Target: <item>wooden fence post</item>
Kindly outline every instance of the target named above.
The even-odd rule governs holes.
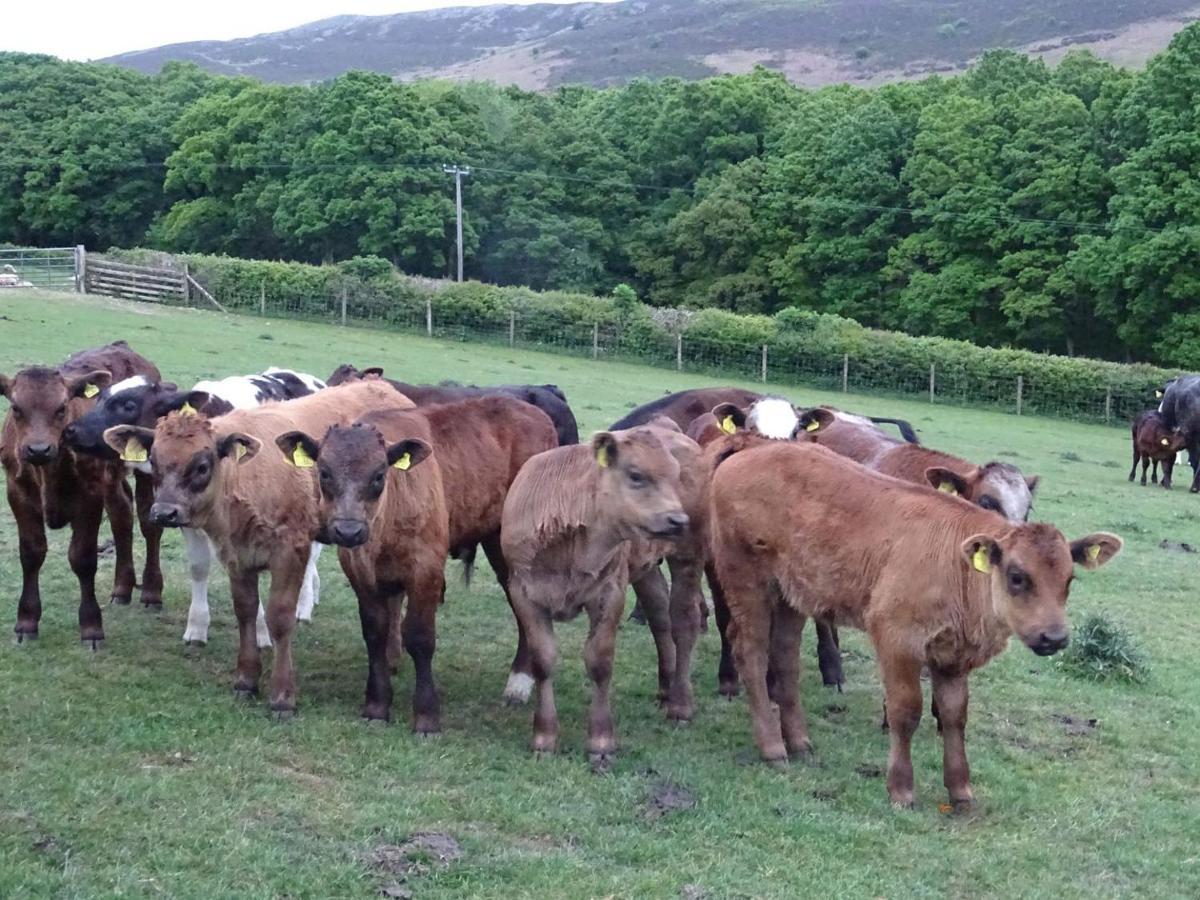
[[[77,293],[86,293],[86,250],[84,245],[80,244],[75,246],[74,257],[74,265],[75,289]]]
[[[265,282],[265,280],[260,283],[260,315],[265,317],[266,311]]]
[[[842,393],[848,393],[848,380],[849,358],[847,352],[843,357],[842,386]]]
[[[190,307],[191,294],[190,285],[190,273],[188,264],[184,262],[183,272],[184,274],[182,286],[184,303],[186,307]]]
[[[433,332],[432,303],[431,297],[427,297],[426,302],[426,328],[428,337],[433,337]]]
[[[340,301],[341,325],[344,326],[347,324],[347,298],[348,288],[344,282],[341,288]]]
[[[677,334],[676,361],[676,366],[678,371],[682,371],[683,367],[682,338],[682,332]]]
[[[599,343],[598,338],[598,322],[593,324],[592,347],[592,356],[594,360],[598,358]]]
[[[510,348],[515,347],[515,334],[516,314],[515,310],[510,311],[509,334],[509,344]]]
[[[935,378],[935,363],[930,363],[929,384],[929,399],[931,404],[935,402],[935,387],[936,383]]]
[[[1112,389],[1110,385],[1106,386],[1105,407],[1105,420],[1106,424],[1111,423],[1112,409]]]
[[[768,360],[768,344],[762,345],[761,358],[761,381],[765,384],[767,380]]]
[[[1017,380],[1016,411],[1016,413],[1019,417],[1022,413],[1023,397],[1023,375],[1018,375]]]

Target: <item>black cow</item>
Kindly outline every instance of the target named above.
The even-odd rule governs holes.
[[[1164,426],[1168,429],[1178,428],[1183,435],[1193,473],[1192,493],[1200,493],[1200,374],[1180,375],[1166,385],[1159,411],[1162,415]]]

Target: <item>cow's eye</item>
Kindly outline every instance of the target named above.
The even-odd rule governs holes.
[[[1024,591],[1028,588],[1029,584],[1028,576],[1024,572],[1014,570],[1010,572],[1008,577],[1010,593],[1019,593]]]
[[[374,475],[371,482],[371,488],[376,493],[381,492],[385,484],[386,472],[379,472]]]
[[[640,487],[644,486],[648,483],[648,479],[642,472],[635,470],[631,470],[628,474],[628,479],[631,485],[635,487]]]
[[[207,475],[209,471],[209,465],[207,461],[200,461],[193,468],[193,475],[197,477],[201,478]]]
[[[56,419],[61,419],[65,417],[67,413],[67,409],[66,405],[62,405],[56,410],[55,415]]]
[[[978,504],[981,508],[997,512],[1001,512],[1001,508],[999,503],[993,496],[984,494],[979,499]]]
[[[136,401],[131,399],[123,401],[122,406],[124,410],[131,412],[136,411],[137,407]]]

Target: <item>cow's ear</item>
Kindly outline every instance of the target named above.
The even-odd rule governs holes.
[[[11,381],[8,376],[0,373],[0,396],[9,397],[9,393],[11,389]]]
[[[712,409],[712,414],[716,418],[721,431],[727,434],[732,434],[746,426],[746,415],[743,409],[732,403],[720,403]]]
[[[313,468],[319,453],[318,443],[302,431],[291,431],[276,437],[275,443],[289,463],[297,468]]]
[[[373,367],[369,367],[361,371],[361,376],[363,379],[372,378],[377,379],[383,377],[384,371],[383,367],[375,366]]]
[[[158,392],[169,393],[176,392],[178,389],[178,385],[173,382],[160,382],[157,386]]]
[[[146,463],[149,459],[149,453],[153,445],[155,434],[152,429],[130,425],[118,425],[105,430],[103,437],[106,444],[118,454],[122,461],[129,463]]]
[[[102,370],[97,370],[82,376],[78,377],[69,383],[68,388],[69,396],[73,398],[78,397],[93,398],[112,383],[112,373]]]
[[[239,464],[249,461],[258,453],[262,445],[260,440],[247,434],[235,432],[220,439],[217,443],[217,454],[219,459],[232,458]]]
[[[156,417],[162,417],[173,411],[177,411],[185,415],[197,414],[211,399],[211,395],[203,391],[196,391],[180,392],[176,391],[160,398],[156,403],[155,410]]]
[[[1073,561],[1089,570],[1098,568],[1105,564],[1119,553],[1123,546],[1123,541],[1119,536],[1104,532],[1098,532],[1071,542],[1071,553]]]
[[[1040,481],[1040,476],[1032,475],[1025,478],[1026,483],[1031,494],[1035,493]]]
[[[416,466],[430,455],[432,450],[429,444],[422,440],[414,438],[394,443],[387,448],[387,459],[390,466],[402,471],[406,471]]]
[[[991,536],[984,534],[977,534],[967,539],[961,546],[961,553],[973,570],[987,575],[1002,562],[1003,554],[999,545]]]
[[[609,432],[599,432],[592,436],[591,446],[598,466],[606,468],[616,464],[618,456],[617,441],[614,435]]]
[[[835,414],[826,408],[817,407],[801,413],[797,410],[798,417],[797,436],[802,432],[813,434],[831,426],[836,420]]]
[[[963,477],[949,469],[942,467],[930,467],[925,470],[925,478],[929,485],[941,492],[959,496],[964,496],[968,493],[969,485]]]

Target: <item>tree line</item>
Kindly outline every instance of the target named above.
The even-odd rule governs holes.
[[[0,54],[0,242],[43,245],[83,243],[92,249],[140,245],[175,251],[322,262],[377,255],[412,275],[446,276],[454,258],[453,183],[441,163],[473,165],[464,193],[467,276],[491,282],[607,294],[624,283],[651,304],[772,313],[791,307],[846,316],[868,326],[997,345],[1200,368],[1200,121],[1200,24],[1187,27],[1142,72],[1125,71],[1078,50],[1053,67],[1010,51],[989,52],[968,74],[868,88],[800,89],[768,70],[696,81],[636,81],[623,88],[566,87],[545,95],[480,83],[395,83],[383,75],[356,72],[313,86],[287,86],[209,75],[189,64],[168,64],[158,76],[21,54]]]

